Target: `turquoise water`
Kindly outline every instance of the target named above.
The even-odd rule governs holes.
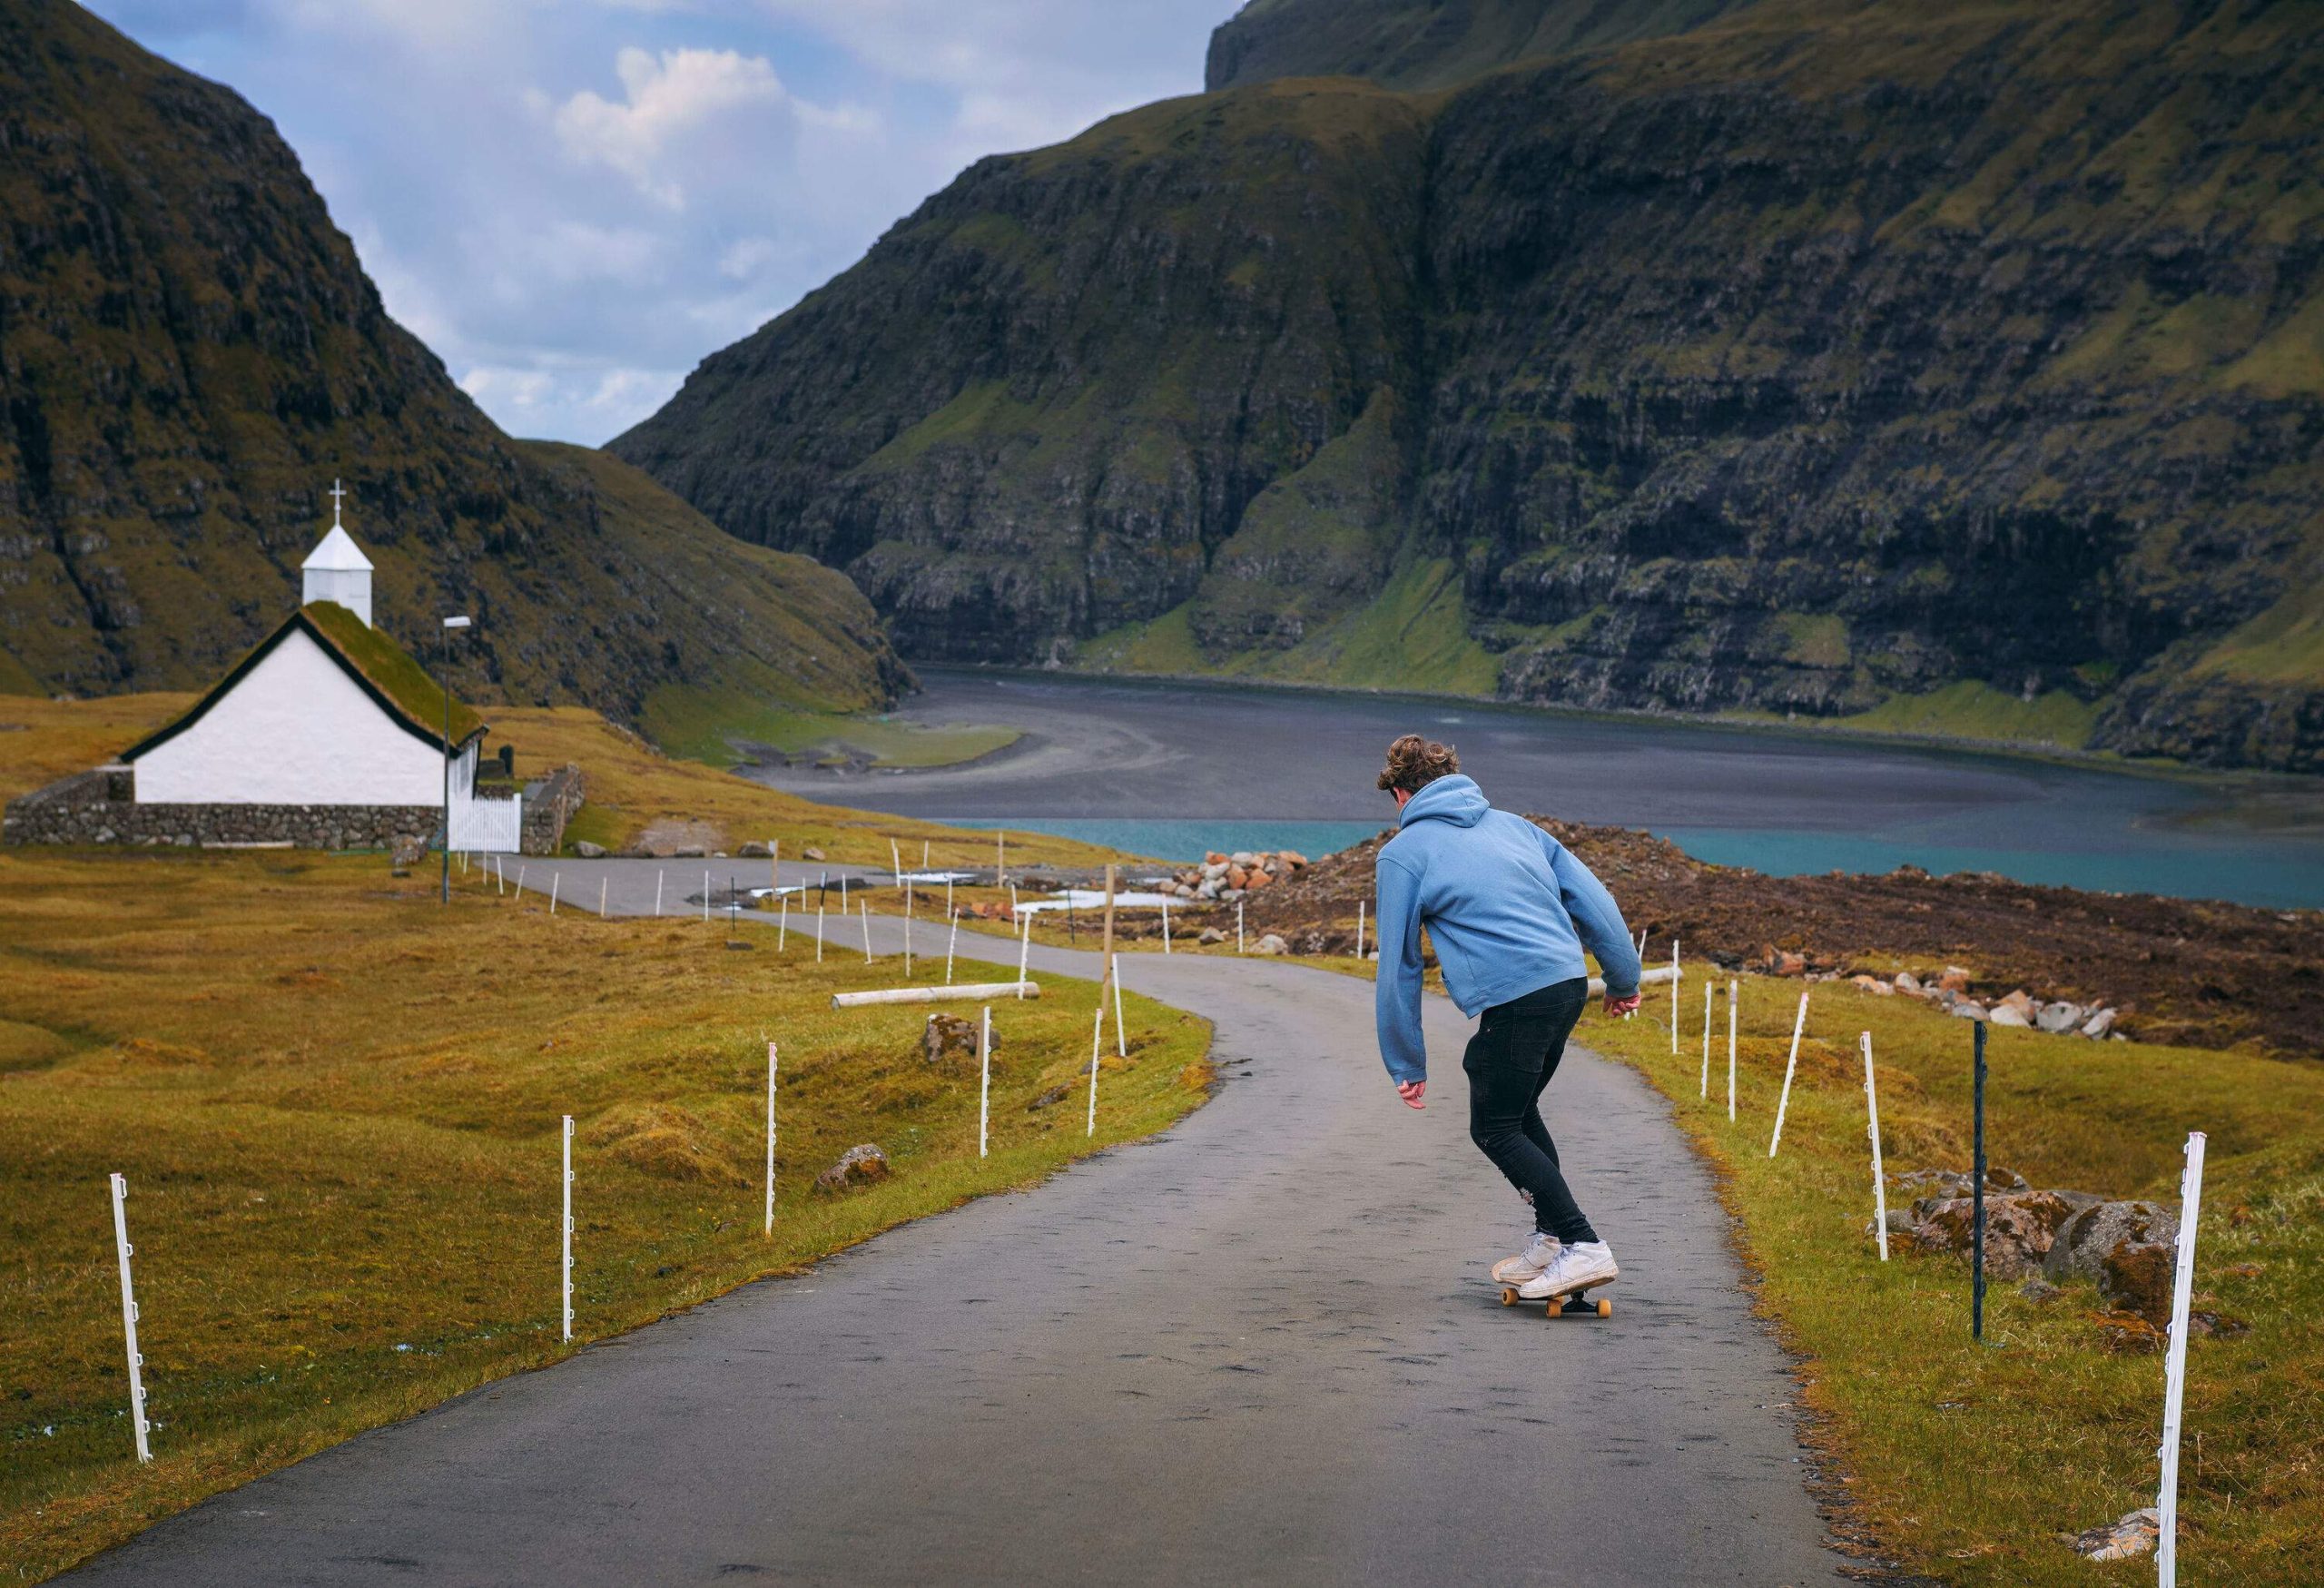
[[[2165,852],[2036,851],[1810,832],[1672,826],[1659,832],[1695,858],[1715,864],[1752,868],[1777,876],[1839,872],[1878,874],[1909,864],[1937,873],[1993,871],[2023,882],[2113,892],[2235,899],[2283,908],[2310,905],[2324,891],[2324,878],[2307,856],[2254,856],[2249,844],[2227,838],[2206,846],[2200,837],[2182,837],[2178,847]],[[1009,822],[980,817],[947,816],[940,819],[963,827],[1039,832],[1173,861],[1191,862],[1210,849],[1262,851],[1289,848],[1315,857],[1361,843],[1386,824],[1325,820],[1223,820],[1030,817]]]
[[[944,817],[949,824],[971,829],[1037,832],[1171,861],[1192,862],[1212,850],[1264,852],[1288,848],[1313,858],[1342,849],[1373,836],[1388,824],[1315,820],[1221,820],[1031,817],[1013,822],[983,817]]]

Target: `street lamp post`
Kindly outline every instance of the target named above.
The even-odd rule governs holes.
[[[443,741],[443,780],[444,822],[440,902],[448,905],[449,894],[449,855],[451,841],[452,752],[449,736],[451,703],[448,676],[448,650],[451,634],[470,627],[471,620],[466,616],[452,616],[441,620],[445,634],[443,645],[444,674],[441,687],[444,715]]]

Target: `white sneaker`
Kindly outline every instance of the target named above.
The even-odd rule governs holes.
[[[1535,1230],[1522,1255],[1507,1258],[1493,1265],[1491,1274],[1493,1279],[1503,1284],[1519,1285],[1532,1279],[1552,1265],[1561,1248],[1559,1239],[1547,1232]]]
[[[1541,1299],[1569,1295],[1581,1290],[1608,1284],[1620,1273],[1608,1244],[1600,1240],[1563,1247],[1547,1268],[1518,1288],[1521,1299]]]

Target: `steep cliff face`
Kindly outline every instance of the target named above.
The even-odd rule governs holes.
[[[1748,5],[1259,0],[1218,35],[1211,94],[1119,117],[1062,148],[980,164],[802,307],[708,361],[666,410],[615,445],[734,531],[847,566],[918,656],[1083,662],[1424,686],[1482,679],[1509,698],[1604,706],[1854,715],[1969,686],[1971,719],[2034,701],[2077,743],[2310,770],[2324,755],[2324,50],[2298,7],[2010,3],[1974,8],[1786,0]],[[1418,93],[1316,72],[1371,71]]]
[[[233,94],[146,54],[67,0],[17,0],[0,14],[0,690],[94,692],[205,685],[298,600],[298,565],[330,520],[325,492],[339,475],[350,490],[348,521],[377,564],[379,620],[408,644],[433,638],[439,612],[473,610],[463,686],[524,700],[581,701],[633,719],[657,687],[725,688],[778,672],[790,698],[852,706],[890,699],[902,675],[860,592],[810,560],[743,547],[635,470],[509,440],[478,412],[426,348],[387,317],[373,286],[272,126]]]

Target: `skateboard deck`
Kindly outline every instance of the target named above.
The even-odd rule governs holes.
[[[1593,1317],[1603,1319],[1611,1317],[1611,1300],[1602,1297],[1591,1301],[1585,1287],[1564,1296],[1547,1298],[1544,1307],[1545,1317]],[[1496,1281],[1503,1307],[1516,1307],[1521,1300],[1515,1285]]]

